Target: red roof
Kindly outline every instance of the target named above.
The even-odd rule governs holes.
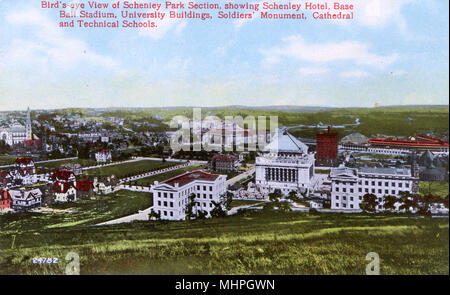
[[[199,170],[195,170],[195,171],[188,172],[166,180],[162,183],[170,184],[169,185],[175,186],[175,183],[178,183],[180,187],[181,186],[182,186],[196,180],[214,181],[220,175],[208,173]]]
[[[80,191],[88,191],[92,188],[93,184],[93,183],[90,179],[86,179],[84,180],[79,180],[76,182],[76,186],[75,188]]]
[[[422,135],[417,135],[417,137],[421,139],[417,140],[407,140],[385,139],[371,139],[368,141],[370,144],[389,145],[397,146],[426,147],[426,146],[433,147],[449,147],[449,143],[441,140],[426,136]]]
[[[16,158],[15,163],[17,164],[21,164],[28,165],[34,161],[32,159],[27,157],[22,157],[24,158]]]
[[[65,180],[69,180],[70,176],[75,174],[73,173],[75,172],[68,170],[58,169],[53,172],[52,177],[53,180],[60,179]]]
[[[67,192],[69,188],[73,186],[73,183],[71,182],[60,181],[56,181],[55,183],[54,181],[52,188],[54,192],[61,193],[65,193]]]
[[[24,140],[24,144],[27,146],[32,146],[33,144],[40,145],[41,145],[41,140],[39,139],[31,140],[33,139],[26,139],[28,140]]]
[[[99,153],[108,153],[111,151],[108,149],[97,149],[96,152]]]

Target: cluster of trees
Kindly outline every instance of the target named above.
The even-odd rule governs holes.
[[[227,211],[231,209],[232,197],[232,193],[228,192],[223,196],[219,202],[212,201],[214,208],[210,212],[211,218],[224,217],[227,215]],[[188,196],[189,200],[187,204],[185,209],[186,217],[186,221],[206,219],[208,212],[205,210],[200,210],[196,208],[196,204],[195,199],[196,195],[193,193]],[[152,209],[151,213],[149,215],[150,219],[160,220],[161,217],[160,214]]]
[[[444,199],[437,195],[428,194],[426,195],[411,194],[407,192],[403,192],[400,197],[389,195],[383,196],[382,203],[378,197],[373,194],[364,194],[362,202],[360,205],[361,209],[366,212],[375,212],[378,206],[383,203],[384,210],[390,212],[397,212],[397,209],[403,212],[414,212],[421,215],[426,216],[431,216],[431,208],[432,204],[443,204],[447,208],[449,208],[449,198],[448,194]]]

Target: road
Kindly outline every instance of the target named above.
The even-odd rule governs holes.
[[[255,168],[253,167],[247,171],[236,176],[235,177],[228,180],[227,181],[228,186],[231,186],[237,182],[248,177],[249,176],[255,173]]]

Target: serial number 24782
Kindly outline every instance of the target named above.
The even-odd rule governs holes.
[[[33,264],[58,264],[58,258],[33,258],[32,261]]]

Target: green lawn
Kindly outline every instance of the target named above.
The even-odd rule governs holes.
[[[159,169],[176,165],[181,164],[177,162],[165,162],[153,160],[142,160],[140,161],[132,162],[97,168],[85,170],[83,174],[96,176],[97,175],[114,175],[119,178],[135,175]]]
[[[14,157],[2,155],[1,157],[0,155],[0,166],[4,166],[13,164],[16,158],[17,157]]]
[[[428,182],[420,181],[419,184],[419,193],[422,194],[429,194],[438,195],[442,197],[446,197],[449,193],[449,182]]]
[[[201,169],[204,165],[192,165],[194,166],[190,166],[183,168],[167,172],[167,173],[160,174],[141,179],[133,182],[131,184],[139,186],[149,186],[153,185],[154,181],[158,181],[161,182],[168,179],[184,173],[190,171]]]
[[[83,167],[87,167],[92,166],[97,164],[98,163],[94,160],[86,159],[78,159],[74,160],[64,160],[51,162],[41,163],[37,163],[36,166],[39,167],[44,167],[48,169],[58,169],[61,165],[68,164],[79,164]]]
[[[48,213],[44,214],[40,213],[29,213],[31,212],[12,214],[0,215],[2,232],[14,232],[19,234],[30,231],[37,231],[55,228],[77,227],[95,224],[102,222],[136,213],[139,210],[145,209],[151,206],[153,200],[152,195],[148,193],[134,192],[123,190],[112,194],[101,196],[96,196],[96,200],[80,200],[76,202],[55,204],[50,208],[61,209],[69,209],[71,213],[66,212]]]
[[[365,274],[367,252],[375,252],[380,255],[380,274],[449,274],[449,234],[448,219],[422,219],[399,216],[389,216],[354,214],[331,214],[285,213],[262,210],[249,212],[230,217],[188,222],[141,222],[105,227],[92,227],[44,228],[15,232],[15,248],[11,249],[14,238],[11,227],[0,232],[0,274],[63,274],[66,264],[64,257],[69,252],[76,252],[80,255],[81,274]],[[57,257],[61,263],[51,266],[40,266],[31,264],[34,257]]]
[[[265,202],[261,201],[249,200],[234,200],[231,202],[231,206],[232,208],[242,206],[257,204],[261,204]]]

